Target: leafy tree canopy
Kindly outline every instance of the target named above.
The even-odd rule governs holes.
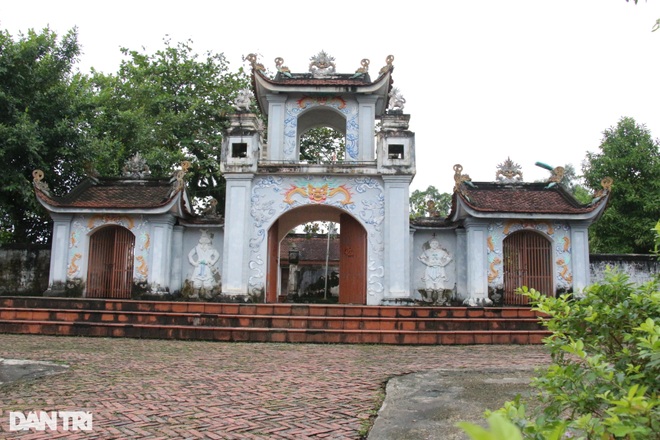
[[[49,28],[38,32],[32,30],[15,38],[5,31],[0,32],[0,162],[4,164],[4,171],[0,175],[0,242],[42,242],[48,240],[51,228],[48,217],[35,198],[31,182],[33,169],[52,170],[56,173],[48,173],[49,185],[57,192],[66,192],[81,180],[82,166],[80,158],[88,154],[83,136],[84,128],[83,115],[88,104],[88,85],[84,76],[74,72],[73,67],[80,53],[76,29],[71,30],[60,39]]]
[[[164,39],[164,48],[152,54],[122,49],[123,54],[129,58],[122,63],[117,74],[107,75],[93,71],[92,81],[95,89],[95,104],[89,115],[89,139],[96,153],[95,167],[101,175],[118,175],[125,160],[138,152],[145,158],[155,176],[167,176],[185,159],[192,163],[189,187],[193,196],[201,197],[212,196],[218,200],[218,206],[224,208],[224,183],[220,177],[220,147],[227,114],[233,111],[232,104],[239,90],[248,86],[248,78],[241,68],[237,73],[228,72],[228,64],[223,55],[208,52],[201,58],[193,52],[190,41],[172,45],[169,39]]]
[[[410,217],[414,219],[420,217],[446,217],[451,209],[452,195],[448,193],[441,193],[433,186],[429,186],[425,191],[415,190],[410,196]]]
[[[307,131],[301,136],[300,143],[300,160],[315,164],[331,163],[332,162],[344,160],[345,144],[344,135],[331,128],[327,127],[317,127]]]
[[[660,217],[660,153],[658,140],[653,140],[649,131],[643,124],[637,124],[633,118],[623,117],[616,126],[604,131],[599,153],[588,153],[583,168],[583,174],[587,185],[594,190],[600,188],[601,179],[609,175],[614,181],[608,207],[602,218],[591,227],[591,244],[593,252],[614,253],[648,253],[652,250],[654,241],[653,227]]]

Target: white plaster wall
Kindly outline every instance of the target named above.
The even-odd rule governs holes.
[[[250,212],[252,223],[249,245],[249,292],[257,292],[265,288],[266,273],[267,231],[282,214],[297,207],[308,206],[331,206],[351,215],[359,221],[367,232],[367,304],[377,305],[384,296],[384,284],[383,225],[385,214],[385,198],[382,179],[374,177],[317,176],[294,176],[288,177],[258,176],[253,180]],[[325,198],[311,198],[309,188],[318,189],[328,184]]]

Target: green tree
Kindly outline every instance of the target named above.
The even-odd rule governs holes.
[[[657,280],[640,286],[630,283],[626,274],[610,272],[603,283],[593,285],[585,290],[584,297],[576,300],[568,295],[555,298],[524,288],[519,291],[531,299],[535,309],[547,316],[544,322],[553,335],[544,341],[552,356],[552,365],[533,381],[533,386],[539,390],[538,401],[530,413],[521,400],[510,402],[496,412],[518,426],[526,439],[599,439],[656,440],[660,431],[660,382],[660,292]],[[482,431],[473,428],[474,439],[503,440],[510,437],[484,436]]]
[[[412,219],[420,217],[446,217],[451,209],[452,195],[448,193],[441,193],[433,186],[429,186],[425,191],[415,190],[410,196],[410,216]]]
[[[307,131],[301,136],[300,143],[300,160],[313,164],[317,164],[330,163],[336,161],[340,161],[344,159],[345,145],[344,135],[331,128],[327,127],[316,127]]]
[[[4,30],[0,34],[0,161],[6,166],[0,176],[0,242],[44,242],[49,240],[51,229],[49,217],[36,201],[31,182],[31,172],[36,169],[44,169],[50,187],[56,192],[66,192],[79,182],[83,173],[80,158],[90,154],[82,137],[85,125],[82,117],[88,105],[89,87],[86,77],[74,71],[74,66],[80,53],[76,29],[71,30],[60,39],[54,32],[47,28],[39,32],[30,29],[27,34],[20,33],[16,39]]]
[[[564,167],[564,175],[560,183],[572,193],[572,194],[580,203],[587,204],[592,201],[592,197],[590,193],[580,182],[580,176],[578,176],[574,166],[571,164],[566,164]]]
[[[146,159],[154,176],[167,176],[185,159],[192,163],[188,185],[193,196],[202,197],[212,196],[218,200],[218,207],[224,209],[224,182],[220,174],[220,150],[223,130],[226,126],[226,114],[234,111],[232,104],[238,91],[248,86],[248,79],[241,68],[236,74],[229,71],[224,55],[207,52],[202,58],[194,53],[190,41],[173,45],[165,38],[164,48],[153,54],[121,49],[126,58],[116,74],[107,75],[93,71],[93,82],[96,93],[95,105],[89,115],[89,140],[98,155],[94,165],[101,175],[118,175],[126,160],[138,152]]]
[[[650,253],[654,244],[654,237],[652,229],[660,215],[660,154],[658,141],[652,139],[651,134],[645,126],[636,123],[633,118],[623,117],[617,125],[604,131],[599,153],[588,153],[583,168],[583,174],[587,185],[594,190],[600,189],[600,180],[608,175],[614,180],[608,207],[602,218],[590,228],[592,251],[607,253]]]

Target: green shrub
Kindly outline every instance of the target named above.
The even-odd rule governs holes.
[[[539,390],[535,410],[527,414],[526,405],[519,400],[507,403],[490,422],[492,432],[477,429],[470,433],[470,424],[463,428],[475,439],[507,440],[511,437],[497,437],[495,428],[504,433],[513,424],[517,426],[525,439],[630,439],[660,439],[660,294],[658,282],[654,281],[640,286],[630,283],[626,274],[607,272],[605,282],[587,287],[582,298],[576,299],[567,294],[553,299],[525,286],[518,292],[530,298],[535,309],[547,315],[544,324],[553,334],[544,341],[553,361],[550,367],[533,381],[532,385]]]

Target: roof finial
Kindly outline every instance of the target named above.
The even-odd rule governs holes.
[[[523,181],[523,176],[520,165],[515,163],[508,157],[507,160],[497,166],[496,179],[497,183],[519,183]]]
[[[150,175],[150,171],[145,159],[141,156],[140,152],[138,152],[126,161],[122,171],[123,171],[122,176],[127,178],[136,179],[148,177]]]
[[[392,64],[394,60],[394,56],[392,55],[388,55],[386,59],[386,65],[381,68],[379,72],[379,75],[381,75],[394,68]]]
[[[310,60],[309,71],[313,76],[315,78],[322,78],[335,73],[335,58],[326,53],[325,51],[321,50],[318,54],[311,57]]]
[[[465,182],[471,182],[471,180],[470,176],[466,174],[462,174],[463,167],[459,164],[454,164],[453,168],[455,172],[454,177],[455,182],[454,191],[455,192],[460,189],[461,184]]]
[[[46,182],[43,181],[44,175],[44,173],[41,169],[37,169],[32,172],[33,180],[33,185],[38,189],[43,192],[47,194],[49,194],[49,188]]]

